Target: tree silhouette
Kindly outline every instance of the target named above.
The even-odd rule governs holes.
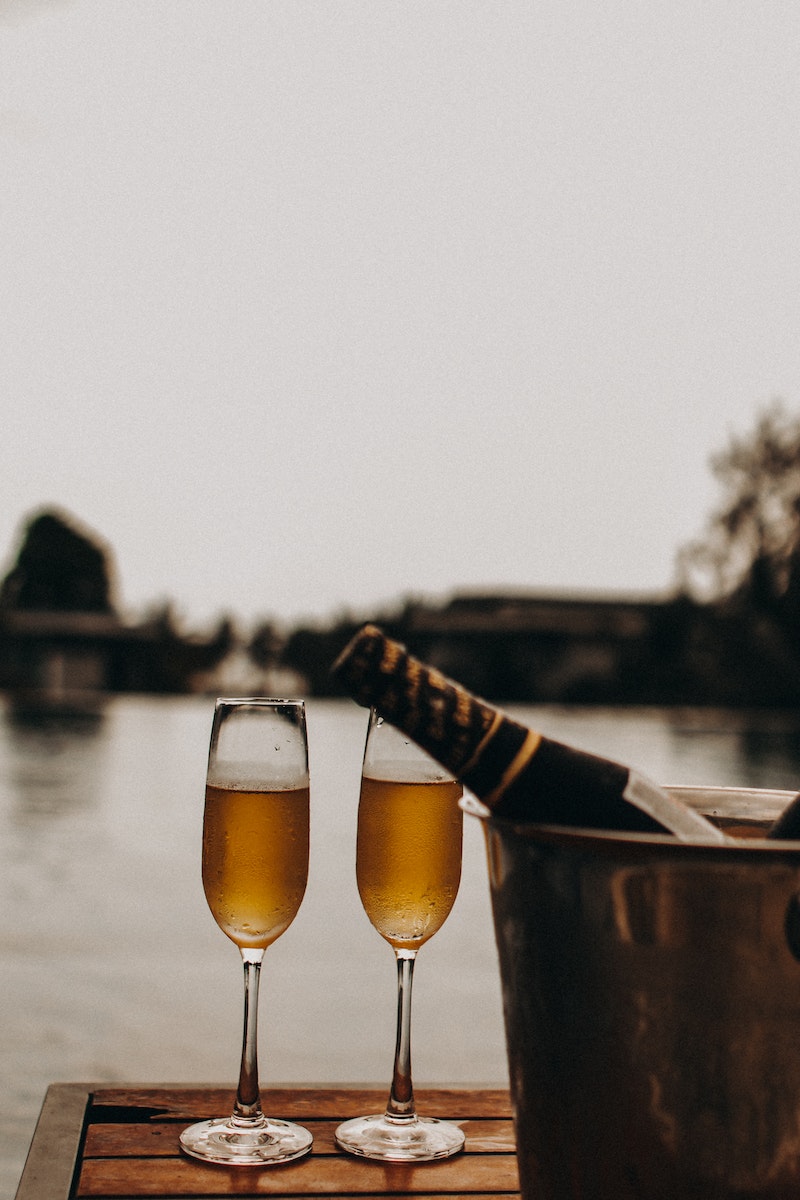
[[[69,520],[56,511],[45,510],[28,521],[16,563],[3,582],[0,592],[0,607],[14,610],[40,611],[113,612],[108,556],[103,548],[89,537],[79,532]]]
[[[776,619],[796,636],[797,619],[800,614],[800,416],[788,413],[778,400],[760,414],[751,433],[731,438],[729,446],[710,460],[713,472],[723,489],[723,502],[711,518],[706,536],[684,548],[679,558],[682,585],[689,593],[714,602],[726,602]]]

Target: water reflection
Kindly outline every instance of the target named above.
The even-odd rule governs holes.
[[[751,786],[756,786],[768,768],[773,776],[780,780],[779,786],[783,786],[791,790],[800,790],[800,740],[796,729],[754,729],[742,731],[740,738],[742,773],[746,775]]]
[[[46,1086],[57,1079],[226,1081],[239,1047],[239,980],[203,897],[199,868],[203,789],[213,702],[206,698],[116,697],[96,720],[30,721],[0,709],[0,998],[0,1200],[13,1196]],[[355,883],[355,826],[366,713],[348,701],[309,701],[308,709],[312,788],[312,854],[307,897],[289,936],[275,944],[265,988],[265,1075],[273,1081],[372,1082],[385,1074],[385,1047],[394,1030],[394,1002],[385,985],[384,946],[364,918]],[[800,714],[742,713],[719,710],[604,709],[514,706],[523,721],[555,738],[637,767],[662,783],[800,789]],[[506,1073],[502,1012],[482,835],[477,822],[466,822],[463,883],[453,913],[433,943],[415,1011],[415,1071],[427,1081],[502,1084]],[[271,1036],[270,1029],[291,1030],[291,1036]]]
[[[712,710],[667,710],[663,715],[669,726],[676,760],[687,763],[698,763],[701,776],[688,782],[693,782],[736,786],[800,790],[800,714],[792,712],[767,712]]]
[[[0,788],[12,798],[11,813],[22,819],[53,815],[65,816],[98,803],[102,790],[106,767],[108,742],[104,734],[105,717],[102,712],[78,715],[20,713],[7,707],[0,725]]]

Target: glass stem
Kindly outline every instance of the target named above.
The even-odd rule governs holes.
[[[249,1123],[260,1120],[262,1116],[260,1097],[257,1046],[258,1003],[260,972],[264,949],[243,949],[241,951],[244,967],[244,1022],[242,1052],[239,1081],[233,1115],[234,1120]]]
[[[396,1119],[412,1119],[416,1116],[412,1082],[411,1063],[411,1009],[413,970],[417,951],[409,950],[396,950],[398,982],[397,1031],[392,1085],[386,1111],[388,1117]]]

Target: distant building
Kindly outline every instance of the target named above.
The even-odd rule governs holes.
[[[764,621],[754,620],[752,614],[726,605],[699,604],[682,594],[664,598],[597,596],[551,596],[524,594],[457,595],[441,608],[410,605],[395,631],[416,653],[487,697],[523,702],[700,705],[704,704],[797,707],[800,703],[800,665],[784,639]]]
[[[413,605],[404,611],[403,634],[417,653],[449,674],[457,673],[477,691],[509,699],[554,701],[573,700],[601,702],[630,689],[633,675],[640,674],[637,690],[643,697],[652,673],[651,650],[663,641],[668,626],[674,626],[676,613],[673,601],[595,596],[550,596],[533,593],[503,594],[458,594],[441,608]]]
[[[160,621],[129,625],[108,613],[18,612],[0,610],[0,688],[10,693],[18,706],[79,710],[95,706],[104,694],[119,692],[183,693],[195,690],[204,674],[212,670],[230,650],[230,634],[221,628],[208,638],[185,637]]]

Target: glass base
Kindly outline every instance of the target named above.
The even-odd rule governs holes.
[[[336,1143],[347,1152],[370,1159],[394,1162],[427,1161],[448,1157],[462,1151],[466,1139],[463,1131],[457,1124],[426,1117],[394,1118],[384,1114],[375,1114],[350,1120],[338,1126],[335,1132]]]
[[[235,1118],[220,1118],[197,1123],[184,1130],[180,1136],[180,1148],[190,1156],[209,1162],[227,1165],[267,1165],[287,1162],[301,1157],[310,1151],[313,1139],[309,1130],[292,1123],[264,1117],[256,1121],[240,1121]]]

